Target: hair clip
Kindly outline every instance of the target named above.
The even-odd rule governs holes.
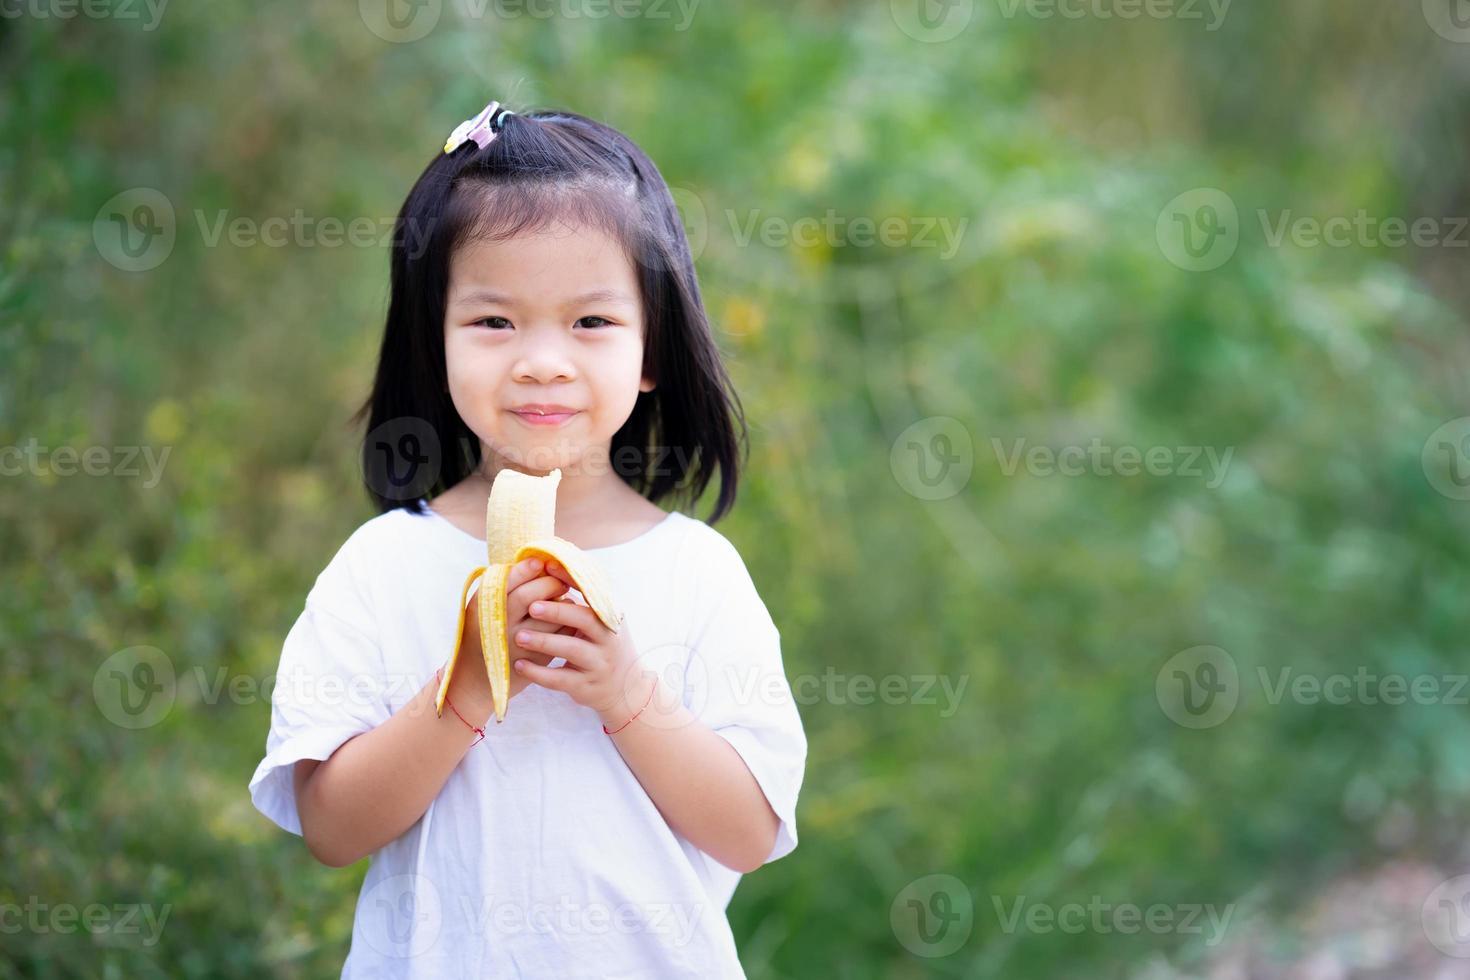
[[[503,124],[504,117],[515,113],[511,110],[501,108],[499,101],[491,101],[482,111],[475,116],[460,123],[452,132],[445,143],[444,153],[454,152],[467,141],[473,140],[481,150],[492,142]]]

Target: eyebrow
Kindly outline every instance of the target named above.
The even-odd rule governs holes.
[[[621,291],[603,287],[585,292],[566,301],[565,306],[572,307],[595,302],[614,302],[632,305],[632,299]],[[513,297],[488,289],[474,289],[459,297],[455,302],[463,304],[483,303],[488,304],[496,304],[513,307],[517,305]]]

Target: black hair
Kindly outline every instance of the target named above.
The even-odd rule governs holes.
[[[571,112],[504,113],[497,136],[481,149],[473,140],[430,161],[411,189],[397,217],[391,251],[391,296],[373,389],[351,422],[367,421],[360,457],[367,492],[381,514],[400,507],[422,514],[421,496],[436,496],[470,474],[480,464],[481,444],[457,412],[448,394],[444,324],[450,260],[456,248],[472,240],[503,240],[558,220],[597,226],[619,242],[635,265],[644,315],[645,333],[643,374],[656,384],[651,392],[640,391],[630,416],[613,438],[608,455],[621,479],[653,503],[676,491],[693,505],[719,468],[719,494],[708,522],[715,523],[733,506],[747,431],[740,401],[726,372],[699,291],[689,245],[672,194],[652,161],[630,139],[611,127]]]

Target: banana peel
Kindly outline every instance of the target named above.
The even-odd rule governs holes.
[[[529,475],[507,468],[496,474],[487,505],[486,538],[488,563],[471,571],[464,584],[460,601],[454,649],[446,666],[436,698],[436,713],[441,716],[461,649],[470,592],[479,581],[477,596],[481,646],[489,679],[496,722],[503,722],[508,707],[510,676],[507,610],[507,589],[510,572],[516,564],[532,557],[559,563],[600,621],[616,634],[624,618],[614,601],[601,567],[578,546],[555,535],[555,496],[562,474],[559,468],[544,476]]]

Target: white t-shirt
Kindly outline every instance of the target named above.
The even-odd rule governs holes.
[[[504,722],[488,721],[485,738],[467,752],[419,821],[373,855],[359,897],[344,978],[544,977],[553,978],[744,977],[725,911],[740,877],[673,832],[621,756],[594,711],[533,683],[511,700]],[[326,760],[346,739],[379,726],[426,685],[453,649],[458,600],[468,572],[486,561],[485,544],[431,510],[419,516],[398,508],[367,521],[352,534],[318,577],[283,645],[264,756],[248,786],[255,806],[286,831],[301,834],[293,786],[294,763],[303,759]],[[781,821],[769,863],[791,852],[797,844],[795,809],[805,767],[807,742],[782,664],[779,634],[736,548],[708,523],[676,511],[631,542],[586,550],[602,567],[646,668],[659,671],[660,687],[672,683],[696,717],[737,749]]]

